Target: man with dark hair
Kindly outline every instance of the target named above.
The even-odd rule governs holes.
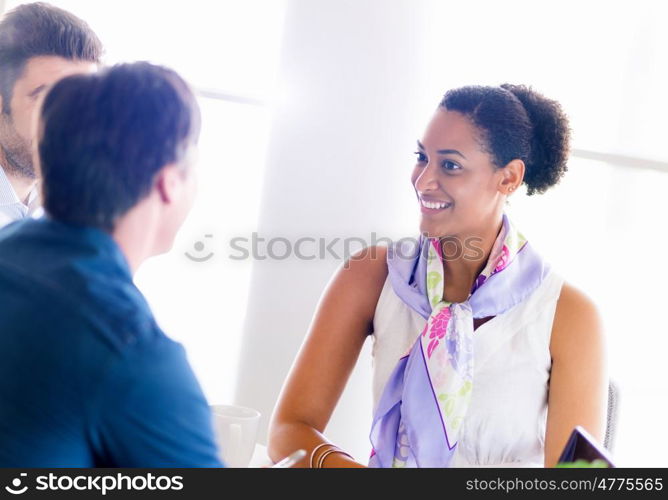
[[[0,467],[124,466],[129,467],[219,467],[209,407],[189,365],[182,346],[167,338],[157,325],[145,299],[133,283],[132,274],[146,258],[167,251],[192,204],[195,188],[194,162],[200,125],[199,109],[188,85],[173,71],[146,63],[119,65],[95,74],[69,76],[57,82],[44,98],[37,122],[39,163],[43,176],[45,218],[13,222],[0,233]]]
[[[61,78],[69,75],[94,71],[102,56],[102,46],[100,40],[84,21],[63,10],[44,3],[33,3],[19,6],[5,15],[0,22],[0,227],[14,221],[34,214],[39,207],[38,175],[32,161],[33,117],[35,106],[44,90]]]

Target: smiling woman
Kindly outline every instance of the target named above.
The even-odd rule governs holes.
[[[569,125],[559,105],[524,86],[503,85],[499,87],[464,87],[447,92],[418,144],[417,163],[410,178],[421,210],[419,245],[410,251],[398,244],[377,251],[386,258],[373,260],[374,252],[361,252],[339,271],[324,294],[306,340],[287,381],[272,421],[269,452],[276,459],[295,447],[311,450],[311,466],[358,466],[362,465],[321,436],[368,335],[374,339],[374,415],[371,433],[372,448],[370,467],[553,466],[573,427],[580,425],[603,438],[607,381],[601,326],[594,303],[560,277],[521,234],[503,210],[509,196],[523,183],[530,194],[541,193],[559,182],[565,171],[569,144]]]

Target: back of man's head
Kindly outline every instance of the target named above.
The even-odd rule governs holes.
[[[2,98],[2,112],[9,114],[13,88],[29,59],[40,56],[58,56],[66,59],[99,63],[103,52],[102,44],[96,35],[83,20],[64,10],[45,3],[39,2],[21,5],[7,13],[0,22],[0,94]]]
[[[197,142],[200,126],[199,109],[191,89],[173,70],[141,62],[114,66],[95,74],[69,76],[58,82],[45,97],[40,114],[38,138],[38,151],[43,180],[44,209],[52,218],[71,224],[94,227],[112,233],[120,219],[152,192],[160,172],[167,166],[175,167],[187,177],[190,166],[190,153]]]

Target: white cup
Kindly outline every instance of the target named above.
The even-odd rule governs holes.
[[[211,409],[213,417],[213,425],[221,459],[227,467],[242,468],[247,467],[255,449],[259,422],[261,414],[256,410],[239,406],[225,405],[212,405]]]

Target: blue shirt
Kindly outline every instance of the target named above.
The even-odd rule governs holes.
[[[0,467],[220,467],[213,434],[210,410],[181,345],[167,338],[157,325],[146,301],[133,282],[126,259],[110,235],[96,229],[71,226],[45,218],[38,220],[27,219],[7,226],[0,231]]]

